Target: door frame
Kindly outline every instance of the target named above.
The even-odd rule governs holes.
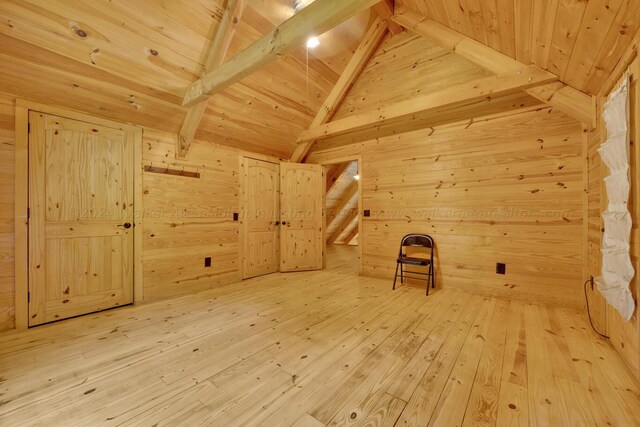
[[[246,154],[241,152],[239,156],[238,165],[239,170],[238,177],[238,247],[238,281],[248,280],[251,278],[244,279],[245,270],[244,269],[243,257],[245,249],[244,242],[242,238],[245,225],[242,220],[242,216],[244,212],[244,207],[243,203],[244,197],[244,179],[242,166],[244,159],[250,159],[280,165],[283,161],[267,155],[253,154]],[[280,266],[278,258],[278,268]],[[279,187],[277,192],[280,192]]]
[[[316,162],[310,162],[324,166],[325,167],[333,164],[357,161],[358,165],[358,174],[360,178],[358,181],[358,211],[357,215],[358,221],[358,274],[362,276],[363,262],[363,257],[362,255],[364,238],[363,240],[362,227],[363,212],[362,209],[362,187],[363,175],[362,170],[363,164],[361,155],[354,155],[343,157],[323,160]],[[324,198],[324,204],[323,209],[326,209],[326,192]],[[325,237],[325,248],[326,246],[326,235]],[[326,211],[324,216],[326,221]],[[325,223],[325,230],[327,226]],[[326,254],[325,259],[326,261]]]
[[[28,303],[29,281],[29,262],[28,239],[29,225],[28,221],[29,195],[29,112],[34,111],[86,122],[130,132],[134,135],[134,172],[133,176],[134,194],[134,224],[133,237],[134,241],[133,256],[133,285],[134,305],[143,301],[142,260],[142,141],[143,128],[93,116],[67,109],[24,100],[18,98],[15,102],[15,191],[14,195],[15,211],[15,253],[14,257],[15,275],[15,327],[19,330],[24,330],[28,328],[29,307]]]

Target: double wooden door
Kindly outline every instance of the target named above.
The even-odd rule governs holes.
[[[130,133],[117,129],[32,111],[29,117],[29,324],[31,326],[130,303],[133,299],[133,249],[134,197],[133,191],[134,143]]]
[[[284,272],[320,269],[324,268],[324,221],[323,210],[325,181],[323,167],[316,165],[285,163],[277,164],[245,157],[241,164],[240,226],[241,267],[243,279],[280,271]]]

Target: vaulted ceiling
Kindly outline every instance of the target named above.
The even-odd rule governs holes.
[[[640,23],[640,0],[396,0],[396,9],[406,8],[432,19],[526,64],[535,64],[559,76],[561,81],[591,95],[597,95],[610,73],[632,41],[638,31]]]
[[[0,2],[0,91],[28,99],[39,101],[176,133],[180,130],[187,110],[181,106],[185,88],[201,76],[204,61],[224,11],[225,0],[22,0]],[[196,137],[245,149],[287,157],[294,150],[296,137],[306,129],[352,55],[371,21],[371,13],[366,11],[321,36],[321,45],[307,54],[303,47],[273,63],[212,97]],[[292,0],[249,0],[226,55],[230,58],[292,16],[294,12]]]
[[[0,92],[178,134],[187,110],[181,105],[186,88],[202,76],[203,66],[224,11],[226,0],[2,0],[0,10]],[[587,94],[597,94],[638,31],[640,20],[640,0],[395,0],[396,11],[409,10],[452,29],[525,64],[535,64],[557,75],[561,81]],[[303,46],[212,96],[196,134],[198,139],[288,158],[296,148],[296,140],[309,127],[375,18],[376,12],[367,10],[321,36],[321,46],[308,52]],[[488,71],[407,31],[387,36],[334,116],[335,120],[378,106],[398,101],[397,97],[443,89],[442,85],[461,83],[486,75]],[[294,15],[293,0],[249,0],[235,31],[225,59],[232,57]],[[392,81],[384,75],[388,64],[406,70],[405,78]],[[504,106],[534,100],[524,94],[508,98]]]

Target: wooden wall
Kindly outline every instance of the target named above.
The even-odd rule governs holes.
[[[238,211],[238,191],[239,151],[197,140],[190,149],[187,161],[175,160],[175,134],[145,129],[144,134],[143,161],[145,165],[163,166],[200,172],[200,179],[145,172],[143,179],[143,260],[144,300],[149,301],[176,295],[191,293],[225,283],[236,281],[238,277],[238,223],[233,221],[233,213]],[[212,257],[212,267],[204,268],[204,257]]]
[[[475,108],[463,108],[442,117],[439,125],[420,130],[406,126],[394,129],[399,135],[379,130],[370,134],[335,138],[318,144],[308,160],[317,162],[359,154],[364,158],[361,166],[363,209],[371,210],[371,217],[365,218],[359,242],[363,247],[363,274],[388,278],[393,275],[400,237],[412,231],[433,234],[437,244],[439,286],[454,287],[479,293],[574,307],[581,306],[583,207],[582,125],[560,112],[550,110],[521,93]],[[337,113],[337,118],[375,109],[388,103],[435,91],[492,74],[459,56],[445,51],[421,38],[405,32],[386,39],[381,45]],[[496,275],[496,262],[506,263],[507,275]]]
[[[628,69],[631,83],[629,91],[630,104],[630,131],[629,140],[631,168],[631,187],[629,209],[632,216],[632,224],[630,254],[636,272],[630,286],[636,301],[636,310],[630,322],[624,321],[613,307],[607,304],[597,290],[589,291],[592,315],[595,324],[600,331],[610,336],[610,342],[622,357],[638,379],[640,379],[640,311],[637,306],[640,301],[640,205],[640,171],[639,166],[640,148],[636,142],[640,140],[640,87],[638,81],[640,77],[640,59],[636,58]],[[601,273],[601,254],[600,250],[603,228],[601,213],[606,210],[607,202],[602,178],[608,174],[596,150],[606,138],[606,131],[601,115],[602,108],[608,96],[608,92],[599,96],[598,103],[600,112],[597,129],[589,133],[587,138],[588,206],[588,232],[587,236],[588,254],[586,261],[586,268],[589,275],[596,277]]]
[[[232,220],[238,206],[238,186],[239,150],[196,140],[190,150],[187,160],[175,160],[175,134],[146,128],[143,134],[143,163],[147,165],[162,166],[200,172],[200,179],[144,172],[143,178],[143,207],[136,210],[136,217],[143,217],[143,277],[145,302],[193,292],[236,281],[238,276],[238,224]],[[0,173],[0,331],[14,328],[14,125],[14,100],[12,96],[0,94],[0,160],[3,166]],[[212,267],[204,268],[204,257],[212,257]]]
[[[492,73],[458,55],[452,53],[435,45],[423,37],[408,32],[404,32],[393,36],[387,36],[351,89],[347,97],[340,106],[333,119],[338,120],[352,115],[371,110],[378,106],[391,104],[412,97],[441,90],[477,79],[492,75]]]
[[[14,188],[14,103],[12,98],[0,93],[0,165],[2,165],[0,169],[0,331],[14,327],[14,322]]]
[[[580,124],[561,113],[545,108],[539,110],[519,112],[483,120],[468,121],[347,145],[320,144],[308,160],[314,163],[356,154],[362,154],[361,174],[363,193],[363,209],[371,211],[371,217],[364,218],[360,243],[363,247],[363,275],[392,278],[400,238],[407,233],[419,232],[433,235],[437,246],[437,285],[534,302],[576,307],[581,307],[583,190],[582,185],[582,130]],[[506,263],[506,275],[496,275],[496,262]]]

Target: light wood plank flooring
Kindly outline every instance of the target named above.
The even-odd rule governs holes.
[[[0,336],[0,425],[215,425],[313,426],[328,425],[612,425],[640,425],[640,396],[638,386],[609,345],[592,333],[583,312],[482,297],[442,288],[425,298],[422,288],[404,286],[393,292],[390,281],[355,276],[354,248],[332,248],[328,271],[272,275],[182,298],[136,307],[127,307]]]

